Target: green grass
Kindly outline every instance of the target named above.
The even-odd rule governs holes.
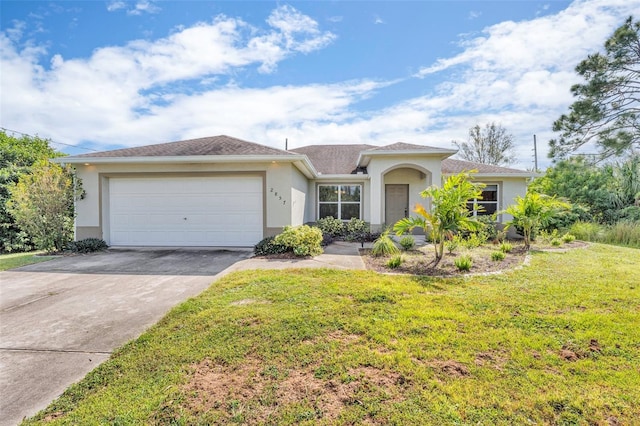
[[[603,225],[591,222],[576,222],[570,227],[569,232],[573,235],[582,240],[638,248],[640,248],[640,222],[635,222],[621,221],[613,225]]]
[[[138,339],[117,350],[114,355],[27,424],[37,424],[46,419],[53,424],[359,424],[565,424],[633,424],[640,416],[640,312],[640,258],[638,250],[594,244],[590,248],[558,253],[535,252],[528,267],[500,275],[447,279],[381,275],[372,272],[323,270],[249,271],[228,275],[199,296],[180,305]]]
[[[0,255],[0,271],[2,271],[20,267],[49,260],[50,260],[54,257],[48,256],[36,256],[39,254],[44,253],[40,251],[39,252],[19,253],[4,254]]]

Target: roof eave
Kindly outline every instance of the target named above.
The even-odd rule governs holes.
[[[473,178],[503,178],[507,177],[520,178],[533,178],[538,177],[543,175],[539,173],[528,172],[516,173],[500,173],[496,172],[494,173],[473,173]],[[442,174],[445,176],[450,176],[458,173],[455,172],[443,172]]]
[[[358,174],[320,174],[314,178],[317,180],[329,181],[332,180],[351,181],[355,181],[370,180],[370,175],[363,173]]]
[[[182,156],[148,156],[126,157],[63,157],[52,159],[53,162],[64,164],[120,164],[143,163],[159,164],[178,163],[211,163],[230,162],[234,163],[241,162],[266,162],[270,161],[285,162],[308,161],[307,156],[291,154],[293,155],[204,155]]]
[[[418,155],[425,156],[439,157],[443,159],[447,158],[457,153],[457,150],[441,149],[436,150],[405,150],[371,151],[364,151],[360,153],[357,162],[357,166],[366,167],[373,156],[400,156],[409,155],[414,157]]]

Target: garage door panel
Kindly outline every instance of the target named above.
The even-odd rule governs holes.
[[[171,178],[111,178],[109,187],[110,225],[111,245],[190,246],[246,246],[255,244],[262,238],[263,228],[263,208],[262,179],[258,177],[245,177]]]

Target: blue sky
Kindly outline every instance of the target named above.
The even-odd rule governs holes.
[[[550,164],[545,155],[553,121],[573,102],[568,88],[579,81],[573,69],[588,54],[601,50],[605,39],[630,15],[640,16],[640,0],[522,1],[217,1],[4,1],[0,2],[0,127],[49,138],[62,150],[71,154],[223,134],[282,148],[287,137],[290,148],[319,143],[367,143],[384,146],[398,141],[450,148],[452,140],[466,141],[469,127],[496,121],[517,137],[517,168],[532,168],[532,136],[537,133],[541,167]]]

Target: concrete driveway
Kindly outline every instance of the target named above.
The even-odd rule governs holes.
[[[14,425],[44,408],[71,384],[78,381],[99,364],[109,358],[113,350],[137,336],[160,319],[171,307],[203,291],[214,281],[214,276],[238,261],[250,257],[251,251],[237,250],[230,251],[209,249],[161,250],[142,249],[138,250],[111,250],[102,253],[65,257],[0,273],[0,425]]]

